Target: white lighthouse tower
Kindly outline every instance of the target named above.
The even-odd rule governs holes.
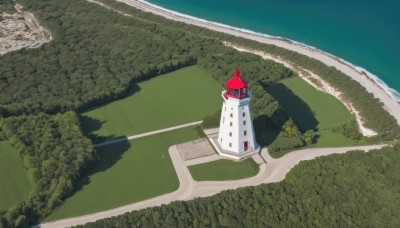
[[[248,82],[241,77],[239,70],[236,69],[232,78],[226,82],[226,90],[223,91],[221,95],[224,101],[222,107],[218,139],[215,138],[212,142],[216,147],[219,154],[225,156],[236,159],[240,159],[259,152],[259,145],[256,143],[252,120],[252,115],[250,109],[250,102],[252,95],[248,88]]]

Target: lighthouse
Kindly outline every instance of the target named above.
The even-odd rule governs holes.
[[[213,143],[220,155],[221,155],[236,159],[240,159],[259,152],[259,146],[255,140],[255,135],[252,120],[252,115],[250,109],[250,103],[252,96],[251,92],[248,89],[248,82],[240,76],[240,72],[237,68],[234,72],[234,76],[226,82],[226,90],[222,91],[221,95],[223,99],[218,137],[211,141]]]

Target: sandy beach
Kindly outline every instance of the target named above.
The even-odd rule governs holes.
[[[364,71],[357,69],[346,61],[317,49],[294,42],[287,39],[267,36],[225,26],[217,24],[176,13],[156,7],[144,1],[134,0],[116,0],[127,4],[143,11],[148,12],[165,17],[165,18],[190,24],[206,28],[212,30],[252,40],[271,45],[273,45],[297,52],[320,61],[329,66],[334,67],[347,75],[359,83],[383,103],[384,107],[389,113],[395,117],[400,126],[400,101],[398,101],[375,80],[373,76]]]

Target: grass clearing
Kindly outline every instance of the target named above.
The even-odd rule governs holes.
[[[338,146],[348,146],[366,144],[363,140],[359,141],[351,140],[338,133],[334,133],[330,131],[331,128],[339,124],[353,120],[355,118],[339,100],[332,96],[317,90],[299,77],[295,77],[283,80],[279,83],[271,85],[266,90],[277,100],[284,110],[296,123],[302,132],[312,128],[318,135],[317,142],[313,146],[323,147]]]
[[[8,141],[1,141],[0,144],[0,210],[6,210],[26,200],[32,187],[17,151],[12,147]]]
[[[259,167],[252,158],[250,158],[243,161],[235,161],[224,159],[222,159],[206,163],[190,166],[188,168],[194,180],[199,181],[216,181],[233,180],[237,180],[246,178],[254,176],[259,172]]]
[[[85,177],[81,179],[77,186],[76,191],[73,195],[64,202],[64,204],[53,213],[48,220],[54,220],[83,215],[114,208],[154,197],[174,191],[179,187],[179,181],[176,175],[172,162],[168,153],[168,148],[173,145],[193,140],[198,138],[198,134],[193,127],[190,127],[129,141],[123,142],[100,147],[97,150],[102,160],[92,168]]]
[[[325,130],[344,122],[354,119],[354,117],[340,101],[334,97],[330,95],[317,90],[299,77],[294,77],[289,79],[283,80],[279,83],[270,86],[267,91],[278,100],[280,104],[287,114],[295,120],[300,129],[304,131],[309,129],[320,130]]]
[[[191,66],[163,75],[154,78],[137,84],[136,90],[132,95],[120,100],[102,106],[82,114],[81,118],[82,126],[85,132],[97,136],[101,136],[110,138],[114,137],[130,135],[150,131],[201,120],[206,116],[213,114],[221,108],[222,100],[219,95],[222,89],[218,83],[204,70],[199,66]]]

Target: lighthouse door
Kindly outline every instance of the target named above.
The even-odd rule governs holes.
[[[244,151],[247,151],[248,149],[248,141],[245,141],[244,144]]]

